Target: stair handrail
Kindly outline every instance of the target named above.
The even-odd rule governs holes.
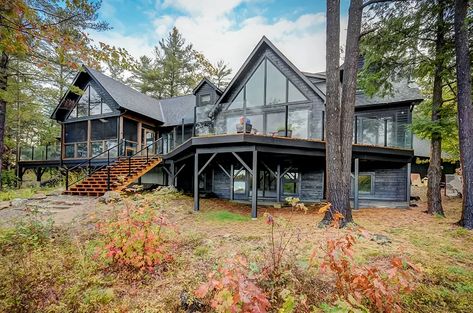
[[[128,160],[128,176],[131,176],[131,160],[132,158],[145,150],[146,150],[146,162],[148,162],[149,158],[149,147],[150,147],[163,140],[163,137],[160,137],[141,149],[137,151],[133,154],[129,156],[127,156]],[[156,155],[159,155],[159,153],[156,153]],[[109,180],[109,177],[108,178]]]
[[[119,140],[118,144],[109,148],[98,154],[70,168],[66,168],[65,178],[66,184],[66,192],[69,188],[69,187],[86,178],[90,176],[94,173],[103,168],[110,165],[110,151],[117,148],[117,157],[121,156],[120,155],[120,147],[123,143],[125,151],[126,145],[126,139],[121,139],[123,140]],[[75,170],[75,169],[83,167],[86,163],[88,171],[87,175],[78,179],[72,183],[69,183],[69,171]],[[91,161],[106,153],[107,155],[107,164],[95,168],[92,172],[91,167]],[[110,190],[108,182],[107,190]],[[108,170],[108,176],[110,175]],[[108,179],[109,181],[109,176]]]

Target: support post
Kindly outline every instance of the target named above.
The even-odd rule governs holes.
[[[251,198],[252,203],[251,216],[254,219],[258,218],[257,217],[257,197],[258,197],[257,193],[258,173],[257,165],[258,159],[257,160],[258,155],[256,150],[254,150],[253,153],[252,180],[252,200]]]
[[[195,153],[194,160],[194,211],[199,211],[200,207],[199,198],[199,168],[198,153]]]
[[[231,201],[234,200],[234,167],[233,162],[230,166],[230,199]]]
[[[409,206],[410,206],[411,190],[411,163],[407,163],[407,174],[406,189],[406,198],[408,205]]]
[[[354,210],[359,209],[359,159],[357,158],[355,158],[354,167],[354,172],[355,170],[354,177]]]
[[[175,166],[174,161],[171,160],[170,163],[170,185],[174,187],[175,187]]]
[[[192,133],[193,137],[197,136],[196,135],[196,130],[197,114],[197,107],[194,107],[194,121]]]
[[[276,199],[278,203],[281,202],[281,167],[279,163],[277,164],[276,181],[276,191],[277,197]]]

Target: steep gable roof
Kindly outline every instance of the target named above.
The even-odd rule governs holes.
[[[83,66],[87,73],[100,85],[104,88],[120,107],[143,115],[162,122],[165,122],[165,118],[161,113],[159,106],[159,100],[146,95],[100,72],[86,66]]]
[[[253,50],[229,84],[217,102],[215,108],[217,108],[226,96],[229,90],[231,90],[233,85],[238,81],[241,75],[250,65],[253,60],[262,49],[269,48],[291,68],[309,87],[325,101],[325,95],[313,84],[310,81],[282,52],[278,50],[270,40],[264,35],[262,38]]]
[[[192,93],[194,94],[206,83],[211,86],[215,91],[216,89],[217,94],[220,95],[224,92],[219,88],[211,81],[207,78],[205,76],[193,90]]]

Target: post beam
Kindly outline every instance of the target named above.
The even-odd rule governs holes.
[[[281,202],[281,167],[279,163],[277,164],[276,179],[276,192],[277,196],[276,198],[277,202]]]
[[[410,205],[411,191],[411,163],[407,163],[407,172],[406,189],[406,200],[408,204],[408,206]]]
[[[354,209],[359,209],[359,158],[355,158],[354,161],[354,204]]]
[[[254,219],[258,218],[257,217],[257,196],[258,198],[257,191],[258,175],[258,171],[257,167],[258,159],[257,151],[255,150],[253,153],[252,175],[252,200],[251,198],[252,203],[251,216]]]
[[[233,162],[230,166],[230,200],[234,200],[234,167]]]
[[[197,153],[195,153],[194,158],[194,211],[198,212],[200,208],[199,197],[199,154]]]

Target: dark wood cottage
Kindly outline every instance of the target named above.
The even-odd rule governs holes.
[[[81,168],[88,169],[81,179],[66,186],[70,194],[97,195],[111,189],[120,190],[131,183],[174,185],[181,190],[194,193],[195,209],[199,210],[199,195],[204,194],[221,198],[252,202],[252,216],[256,218],[258,201],[271,203],[283,201],[287,196],[298,197],[305,202],[317,202],[325,198],[325,81],[325,73],[305,73],[295,67],[267,38],[263,37],[224,91],[205,78],[195,88],[192,95],[158,100],[145,95],[101,73],[86,67],[76,76],[73,85],[81,90],[81,95],[68,91],[52,115],[62,126],[60,160],[22,160],[22,168],[39,168],[59,163],[70,171]],[[407,207],[410,196],[410,166],[413,155],[410,126],[413,106],[423,100],[418,90],[405,82],[398,82],[391,96],[369,98],[360,91],[357,95],[354,122],[352,203],[356,207],[378,206]]]

